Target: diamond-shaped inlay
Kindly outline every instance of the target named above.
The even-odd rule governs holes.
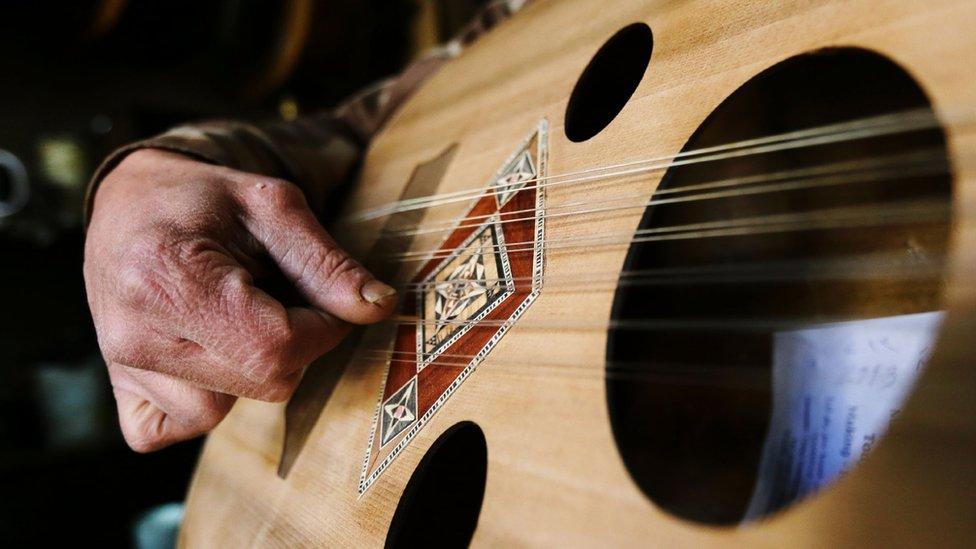
[[[524,187],[527,182],[536,178],[537,174],[535,166],[529,151],[523,151],[522,153],[515,156],[500,172],[493,185],[499,207],[504,206],[516,191]]]
[[[542,182],[547,172],[547,122],[543,120],[488,180],[483,192],[454,228],[409,281],[416,291],[404,293],[400,313],[407,317],[415,316],[417,321],[398,324],[362,468],[358,491],[363,494],[468,378],[536,298],[542,287],[545,195]]]
[[[505,249],[503,233],[496,217],[492,218],[476,232],[453,254],[444,260],[422,283],[422,299],[418,299],[418,318],[422,319],[417,333],[418,343],[418,371],[437,357],[443,349],[455,341],[475,322],[487,314],[514,289],[508,256]]]
[[[417,404],[416,377],[414,377],[382,404],[382,417],[381,442],[384,446],[391,439],[411,425],[417,418]]]

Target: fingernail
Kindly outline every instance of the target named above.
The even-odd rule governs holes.
[[[361,289],[361,296],[369,303],[375,304],[396,294],[396,290],[392,287],[375,279],[365,283]]]

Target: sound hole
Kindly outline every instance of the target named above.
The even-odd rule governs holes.
[[[565,132],[570,141],[581,142],[589,139],[604,129],[619,113],[637,88],[647,68],[653,48],[653,38],[651,30],[645,23],[634,23],[621,29],[604,44],[593,57],[577,81],[568,103],[565,118]]]
[[[467,547],[475,531],[484,495],[487,471],[487,444],[482,430],[474,422],[461,422],[448,429],[434,443],[422,459],[406,487],[393,517],[386,541],[386,548],[435,547]]]
[[[818,475],[819,443],[797,431],[777,442],[780,491],[757,508],[753,503],[767,435],[774,436],[771,418],[779,395],[775,372],[803,376],[801,360],[776,358],[778,345],[806,337],[804,329],[838,325],[843,333],[871,334],[877,320],[940,310],[950,217],[951,182],[943,131],[930,128],[815,144],[671,167],[654,198],[702,195],[702,184],[737,180],[740,184],[710,190],[733,191],[715,197],[653,206],[646,210],[639,227],[680,237],[631,244],[612,312],[615,322],[607,346],[607,399],[615,440],[626,467],[641,490],[659,506],[683,518],[714,524],[732,524],[780,510],[814,490],[799,487],[809,475]],[[688,151],[796,130],[893,113],[932,113],[926,95],[905,71],[883,56],[857,48],[824,50],[790,59],[756,76],[731,95],[703,122],[682,150]],[[882,393],[878,377],[837,363],[837,402],[853,384]],[[833,414],[830,425],[861,421],[850,407],[826,412],[834,396],[801,402],[823,413],[808,420],[811,434],[822,428],[817,422]],[[845,440],[846,451],[867,452],[874,440]],[[777,221],[757,231],[737,231],[734,220],[749,226],[769,220]],[[854,177],[835,175],[845,167],[862,166]],[[700,229],[673,229],[696,224]],[[777,171],[793,175],[776,179]]]

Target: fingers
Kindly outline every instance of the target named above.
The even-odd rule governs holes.
[[[155,327],[146,325],[130,314],[118,313],[114,316],[120,321],[98,325],[99,339],[106,361],[163,374],[191,382],[200,387],[232,395],[274,402],[287,400],[295,389],[305,366],[338,344],[348,332],[349,325],[320,312],[305,308],[283,308],[279,305],[256,314],[285,316],[281,327],[270,327],[264,330],[251,328],[246,321],[229,328],[227,320],[215,317],[206,331],[195,321],[191,327],[177,321],[172,333],[161,333],[158,322]],[[265,320],[259,324],[271,326],[275,321]]]
[[[152,253],[137,253],[128,266],[119,269],[119,297],[116,305],[105,310],[93,306],[100,346],[107,361],[155,371],[178,377],[221,392],[263,400],[278,401],[289,397],[305,365],[335,347],[348,332],[350,325],[324,312],[302,307],[287,308],[253,285],[250,274],[218,245],[205,239],[190,239],[163,246],[155,246]]]
[[[351,328],[349,324],[339,320],[326,313],[307,308],[291,307],[286,310],[287,326],[279,329],[272,329],[256,335],[251,347],[242,349],[244,356],[242,360],[244,378],[252,383],[273,389],[264,399],[274,401],[287,399],[295,387],[291,380],[296,383],[302,369],[315,359],[332,349],[346,336]],[[281,390],[274,392],[279,385]]]
[[[194,313],[173,318],[177,335],[196,343],[211,353],[224,367],[222,388],[239,395],[251,386],[263,387],[265,392],[259,398],[272,401],[286,398],[291,393],[287,383],[313,360],[333,348],[348,332],[350,326],[328,314],[308,308],[296,307],[286,308],[273,298],[253,285],[248,273],[236,265],[226,270],[211,266],[190,272],[181,290],[192,300]],[[225,257],[222,261],[233,261]]]
[[[210,431],[226,416],[236,399],[232,396],[201,389],[185,381],[154,372],[136,369],[111,362],[108,367],[117,404],[120,427],[127,444],[138,453],[154,451],[177,442],[190,439]]]
[[[245,220],[246,227],[265,248],[284,274],[310,303],[346,321],[359,324],[377,322],[392,313],[397,297],[393,288],[375,278],[341,248],[320,225],[307,205],[300,190],[288,182],[271,179],[260,179],[255,182],[253,178],[239,190],[239,198],[248,214]]]

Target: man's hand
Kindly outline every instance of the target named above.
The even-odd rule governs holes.
[[[155,150],[133,152],[100,183],[86,242],[84,272],[90,308],[117,402],[121,429],[128,444],[138,452],[150,451],[208,432],[224,418],[237,396],[281,402],[292,394],[306,365],[335,346],[354,324],[377,322],[390,314],[395,304],[395,290],[375,279],[339,247],[315,219],[299,189],[288,182],[197,162],[182,156]],[[309,306],[287,307],[254,285],[274,263]]]

